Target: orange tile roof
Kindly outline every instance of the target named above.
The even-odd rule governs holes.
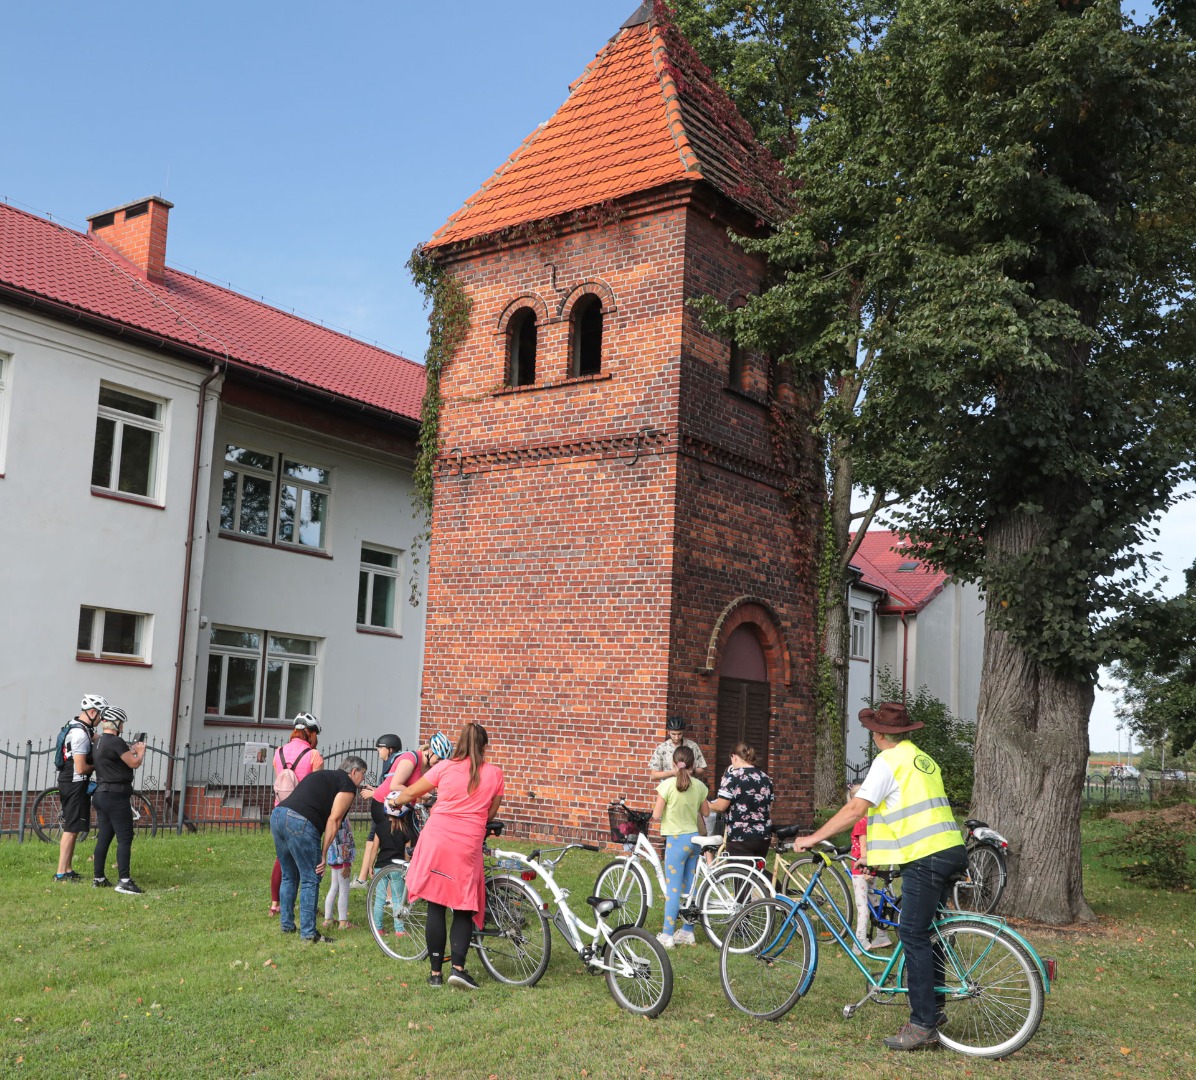
[[[916,612],[921,611],[944,588],[950,576],[943,571],[934,569],[903,549],[900,533],[888,530],[876,530],[865,533],[858,550],[851,560],[852,566],[861,572],[863,583],[888,593],[888,599],[881,609],[903,609]]]
[[[538,127],[494,174],[433,236],[427,246],[433,249],[593,207],[677,181],[705,181],[764,221],[776,221],[785,214],[786,187],[777,162],[755,139],[748,125],[668,17],[667,9],[657,0],[640,8],[570,87],[570,95],[550,119]]]

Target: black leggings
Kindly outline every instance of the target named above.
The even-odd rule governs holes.
[[[129,793],[97,790],[92,799],[98,821],[97,838],[93,856],[95,878],[105,877],[105,864],[113,836],[117,841],[117,858],[118,874],[121,879],[130,879],[130,858],[134,827]]]
[[[446,939],[446,913],[448,909],[443,905],[428,902],[427,907],[428,911],[425,932],[432,972],[439,972],[442,966]],[[450,938],[452,966],[464,969],[473,929],[473,911],[454,910]]]

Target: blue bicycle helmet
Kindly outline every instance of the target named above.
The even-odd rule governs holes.
[[[431,738],[429,744],[430,753],[443,760],[450,758],[453,752],[453,745],[443,733],[437,732]]]

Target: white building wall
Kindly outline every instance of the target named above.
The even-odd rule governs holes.
[[[917,615],[918,648],[916,663],[912,668],[909,686],[912,693],[923,685],[957,717],[975,720],[978,701],[980,668],[983,648],[983,605],[978,588],[973,584],[963,585],[951,582]]]
[[[242,738],[276,744],[284,732],[278,727],[212,721],[205,713],[206,677],[211,626],[221,625],[318,638],[321,642],[312,711],[321,719],[324,743],[359,739],[366,743],[385,732],[395,732],[409,746],[418,738],[426,588],[426,558],[417,568],[421,606],[408,604],[411,562],[418,524],[412,509],[411,462],[242,410],[225,408],[217,425],[207,516],[209,535],[199,616],[202,625],[189,724],[191,742]],[[220,535],[221,461],[227,443],[277,451],[332,470],[326,557]],[[361,542],[402,550],[396,612],[398,637],[358,632],[356,619]]]
[[[867,706],[874,693],[873,685],[876,653],[879,645],[878,622],[875,609],[879,597],[874,591],[852,587],[849,591],[849,621],[851,608],[867,611],[869,618],[869,645],[867,657],[852,655],[849,660],[846,711],[846,735],[845,758],[848,766],[861,766],[867,761],[870,735],[858,722],[858,712]]]
[[[0,741],[49,738],[78,707],[82,692],[99,692],[128,711],[132,727],[164,741],[169,732],[174,682],[186,527],[199,385],[208,370],[39,316],[0,305],[0,353],[10,354],[4,477],[0,481],[0,697]],[[106,381],[167,400],[159,448],[163,505],[158,507],[94,495],[90,485],[100,381]],[[146,613],[153,617],[149,664],[89,662],[75,658],[81,604]]]

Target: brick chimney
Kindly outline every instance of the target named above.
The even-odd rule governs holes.
[[[102,240],[136,265],[149,281],[160,284],[164,282],[168,216],[173,204],[157,196],[147,198],[89,217],[89,234]]]

